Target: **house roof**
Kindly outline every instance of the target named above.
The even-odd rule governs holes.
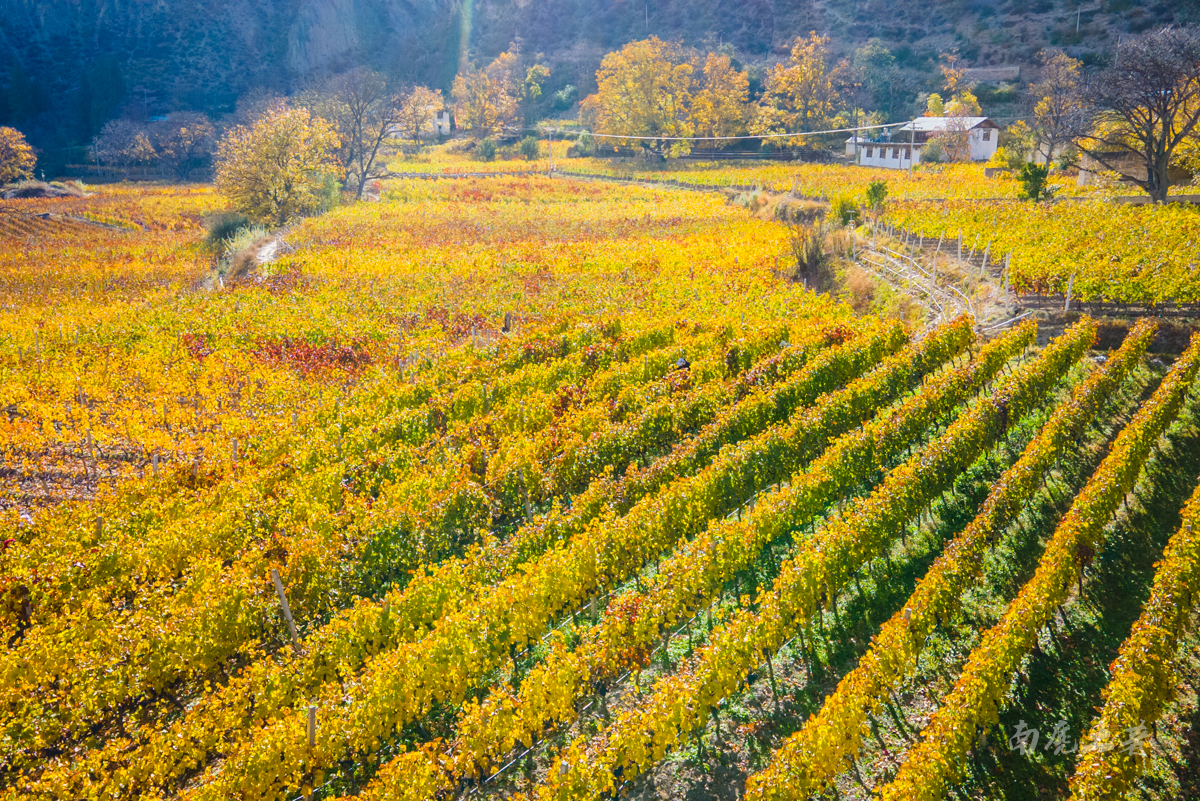
[[[956,125],[965,125],[968,130],[979,127],[1000,128],[995,122],[987,117],[920,117],[898,129],[903,132],[913,131],[918,132],[932,132],[946,130],[952,123]]]

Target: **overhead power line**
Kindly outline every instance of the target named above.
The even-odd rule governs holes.
[[[735,136],[697,136],[683,137],[661,136],[643,136],[604,134],[584,130],[570,129],[571,133],[587,133],[593,137],[626,140],[665,141],[719,141],[786,138],[842,133],[849,133],[901,127],[911,122],[901,122],[899,123],[885,124],[802,132]],[[565,129],[553,128],[548,130],[552,132],[566,132]]]

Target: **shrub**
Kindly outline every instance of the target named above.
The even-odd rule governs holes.
[[[861,268],[853,267],[847,273],[845,284],[845,288],[849,295],[849,301],[856,314],[862,315],[868,313],[875,296],[876,287],[875,282],[871,275]]]
[[[1053,191],[1047,184],[1049,169],[1047,165],[1041,165],[1033,163],[1026,163],[1021,167],[1018,177],[1022,187],[1018,197],[1022,200],[1029,200],[1035,202],[1052,197]]]
[[[921,152],[921,161],[924,163],[931,163],[938,164],[943,163],[948,159],[944,145],[939,141],[935,139],[926,143]]]
[[[829,219],[843,226],[848,225],[860,217],[860,210],[856,202],[848,197],[839,197],[832,200],[829,212]]]
[[[576,142],[571,149],[574,151],[574,155],[581,157],[585,157],[593,155],[595,151],[595,141],[591,134],[585,131],[578,138]]]
[[[519,147],[519,151],[522,157],[529,161],[536,159],[540,152],[540,147],[536,138],[532,136],[527,136],[522,139]]]
[[[774,208],[774,218],[779,221],[784,222],[811,224],[820,219],[827,212],[824,204],[811,200],[797,200],[784,198],[778,201]]]
[[[80,185],[70,182],[65,184],[57,182],[46,183],[39,181],[22,180],[0,193],[0,197],[4,199],[53,198],[72,197],[84,197],[88,195]]]
[[[987,166],[992,167],[998,167],[1005,170],[1016,171],[1020,170],[1025,164],[1025,160],[1024,156],[1017,148],[1008,146],[1002,146],[998,148],[989,161]]]
[[[486,161],[492,161],[495,157],[497,153],[497,146],[493,138],[489,136],[481,140],[476,148],[476,153],[481,160]]]
[[[225,211],[211,215],[205,221],[207,232],[207,242],[213,246],[222,246],[241,229],[248,227],[252,222],[246,215],[235,211]]]
[[[877,213],[882,210],[887,194],[887,183],[882,179],[873,179],[869,185],[865,193],[866,203],[867,208],[872,212]]]
[[[268,235],[268,230],[264,226],[251,224],[240,227],[226,238],[225,242],[227,251],[231,253],[235,253],[249,247],[259,240]]]
[[[343,184],[335,173],[326,173],[321,186],[316,192],[317,206],[318,211],[324,213],[340,205],[342,201]]]
[[[806,288],[817,292],[830,292],[837,281],[832,262],[825,248],[825,228],[820,222],[809,225],[796,225],[793,229],[790,244],[796,263],[793,280],[802,281]]]

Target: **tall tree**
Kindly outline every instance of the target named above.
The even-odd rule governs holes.
[[[330,179],[336,179],[340,167],[332,153],[339,144],[337,135],[329,124],[306,109],[276,106],[261,115],[252,126],[237,126],[226,134],[218,148],[216,186],[218,190],[239,210],[259,221],[281,224],[296,216],[319,208]]]
[[[855,51],[852,62],[854,68],[861,78],[862,84],[870,94],[875,109],[883,114],[887,122],[891,122],[895,104],[895,98],[900,82],[900,75],[894,55],[879,39],[869,39],[864,46]]]
[[[731,57],[723,54],[711,53],[707,57],[701,70],[702,77],[699,89],[692,98],[690,114],[696,137],[720,137],[737,135],[745,131],[749,108],[748,75],[734,68]]]
[[[522,87],[517,72],[519,68],[519,55],[511,49],[499,55],[486,69],[481,70],[471,63],[454,78],[451,94],[454,103],[456,123],[458,127],[469,131],[477,139],[502,133],[516,124]]]
[[[36,162],[36,156],[31,146],[27,143],[23,134],[19,131],[10,127],[0,127],[0,185],[32,179]]]
[[[943,77],[944,85],[948,95],[952,97],[967,88],[964,68],[957,50],[943,53],[939,57],[941,62],[940,69]]]
[[[982,109],[976,96],[968,89],[964,89],[954,96],[945,107],[945,116],[970,117],[982,116]]]
[[[301,96],[301,104],[330,125],[336,137],[333,156],[340,169],[340,179],[345,187],[354,192],[356,198],[361,198],[368,182],[383,172],[378,158],[385,140],[391,135],[400,118],[400,99],[389,87],[385,77],[366,68],[356,68],[326,80]]]
[[[152,141],[143,126],[127,118],[119,118],[107,122],[93,141],[91,147],[91,154],[94,159],[105,166],[128,171],[130,167],[152,165],[158,158]]]
[[[87,119],[86,123],[89,137],[102,128],[104,124],[118,112],[126,96],[126,86],[120,66],[115,58],[108,56],[97,59],[87,75],[88,98]]]
[[[599,133],[612,136],[649,137],[645,140],[617,140],[617,146],[633,147],[637,144],[661,157],[669,145],[668,138],[692,135],[692,127],[689,114],[694,68],[686,61],[681,46],[652,37],[650,39],[629,43],[619,51],[606,55],[597,74],[598,92],[588,103]]]
[[[50,107],[49,99],[44,87],[38,82],[31,80],[21,63],[14,59],[10,71],[8,84],[6,90],[6,102],[9,118],[18,124],[29,120]]]
[[[436,115],[446,107],[441,90],[433,90],[423,86],[414,86],[402,93],[400,99],[397,129],[404,137],[420,147],[422,136],[435,133]]]
[[[549,69],[545,64],[536,63],[527,68],[521,91],[521,104],[524,110],[525,121],[529,122],[533,119],[534,105],[542,97],[544,84],[551,74]]]
[[[1078,127],[1078,119],[1084,108],[1080,82],[1080,62],[1056,48],[1040,51],[1037,58],[1040,68],[1040,78],[1028,87],[1029,96],[1034,104],[1032,116],[1033,130],[1037,138],[1036,150],[1050,164],[1059,148],[1069,143],[1071,131]]]
[[[841,80],[835,70],[845,70],[850,67],[844,62],[835,68],[830,68],[828,52],[829,39],[812,32],[808,38],[798,37],[794,44],[788,61],[773,68],[767,80],[765,93],[761,101],[751,131],[761,134],[774,134],[818,130],[832,127],[835,117],[844,104],[838,89]],[[805,137],[795,137],[788,140],[792,144],[804,144]]]
[[[946,123],[944,128],[932,136],[930,140],[940,143],[946,155],[946,159],[952,162],[967,162],[971,161],[970,138],[970,130],[965,119],[965,115],[946,115]]]
[[[1174,153],[1200,126],[1200,34],[1191,29],[1163,28],[1142,37],[1125,39],[1119,44],[1112,64],[1097,75],[1086,89],[1090,110],[1077,140],[1080,150],[1106,168],[1120,173],[1147,192],[1155,203],[1166,202],[1169,188],[1168,172]],[[1131,157],[1143,167],[1144,173],[1130,170],[1126,161]]]
[[[150,135],[159,163],[179,179],[186,180],[192,171],[206,166],[216,150],[216,131],[206,115],[195,112],[178,112],[168,115],[166,119],[152,124],[150,128]]]
[[[982,111],[977,98],[972,91],[973,85],[966,80],[966,73],[956,50],[940,55],[942,63],[940,67],[947,99],[943,100],[942,95],[930,94],[925,116],[940,116],[957,117],[982,116]]]

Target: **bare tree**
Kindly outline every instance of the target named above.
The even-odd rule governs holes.
[[[1193,29],[1167,27],[1137,39],[1126,39],[1119,45],[1112,65],[1098,74],[1086,89],[1091,110],[1077,139],[1080,150],[1106,168],[1120,173],[1147,192],[1155,203],[1166,202],[1169,186],[1168,172],[1173,153],[1200,125],[1200,35]],[[1128,167],[1130,156],[1144,167],[1144,176]]]
[[[1037,59],[1042,71],[1039,80],[1028,87],[1029,99],[1033,105],[1032,122],[1037,139],[1036,150],[1050,164],[1059,148],[1069,143],[1072,131],[1078,128],[1080,116],[1084,107],[1081,84],[1080,63],[1055,47],[1039,52]]]
[[[237,101],[235,111],[228,122],[229,126],[236,125],[251,126],[267,113],[275,112],[290,105],[286,97],[261,87],[255,87],[239,97]]]
[[[383,173],[383,165],[379,164],[379,158],[385,139],[392,135],[399,118],[400,101],[381,74],[359,67],[328,79],[300,96],[300,103],[333,126],[338,142],[334,154],[340,170],[343,185],[355,192],[356,198],[361,198],[367,182]]]
[[[929,141],[936,141],[943,147],[947,161],[957,163],[966,163],[971,161],[971,152],[970,129],[967,123],[966,116],[962,114],[952,114],[946,116],[945,127],[931,136]]]
[[[149,134],[160,164],[182,180],[186,180],[192,171],[209,163],[216,150],[216,131],[206,115],[194,112],[178,112],[168,115],[165,119],[151,124]]]
[[[91,153],[94,159],[105,166],[122,170],[128,175],[129,167],[154,163],[157,155],[151,141],[144,128],[137,123],[126,118],[119,118],[107,122],[99,135],[94,138],[91,147]]]

